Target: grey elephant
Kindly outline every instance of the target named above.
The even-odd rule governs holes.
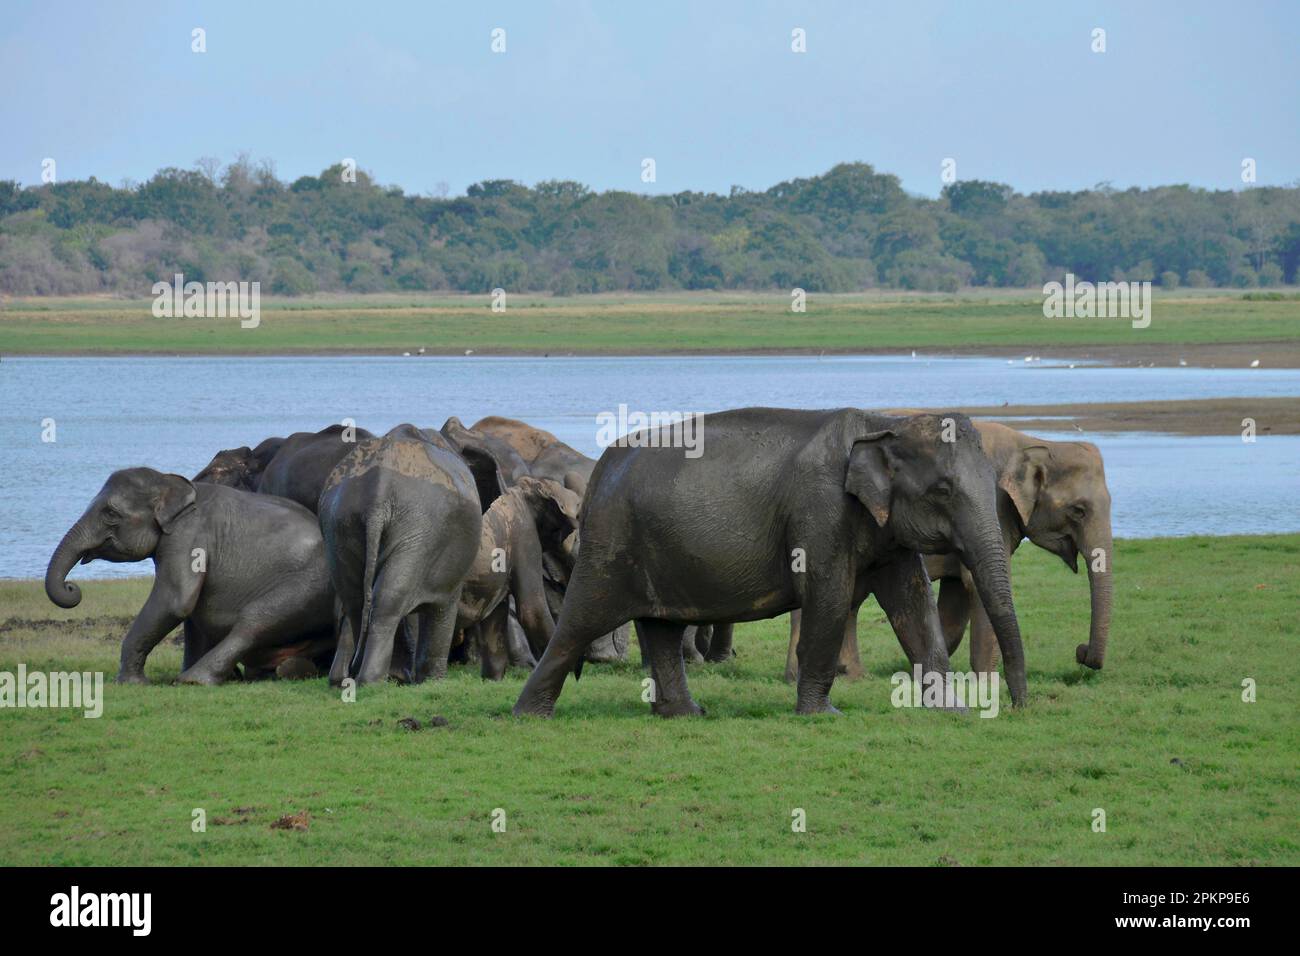
[[[998,516],[1004,549],[1009,557],[1025,539],[1061,558],[1077,574],[1079,556],[1083,557],[1089,578],[1091,613],[1088,643],[1076,646],[1076,662],[1097,669],[1102,668],[1109,638],[1113,588],[1113,552],[1110,497],[1101,454],[1095,445],[1085,442],[1055,442],[1031,436],[996,422],[976,421],[985,453],[998,474]],[[930,555],[924,560],[931,579],[939,583],[938,608],[949,654],[957,651],[969,621],[971,637],[971,669],[978,672],[992,672],[997,666],[998,650],[987,615],[969,574],[956,555]],[[840,658],[840,672],[854,675],[862,673],[854,625],[856,614],[851,616]],[[792,682],[797,675],[798,613],[793,611],[790,648],[787,656],[786,679]],[[916,646],[903,648],[914,661],[922,649]]]
[[[297,502],[315,513],[320,495],[328,476],[338,462],[360,443],[376,436],[362,428],[335,424],[316,432],[297,432],[285,438],[268,438],[252,449],[245,447],[220,451],[193,479],[287,498]]]
[[[802,608],[804,637],[799,646],[798,713],[836,712],[829,699],[847,615],[869,592],[875,595],[899,635],[925,648],[924,671],[947,674],[948,655],[921,553],[957,552],[969,567],[1002,649],[1006,681],[1016,705],[1026,699],[1025,665],[996,511],[995,474],[972,423],[964,415],[889,417],[852,409],[813,411],[753,408],[703,416],[703,455],[690,459],[664,435],[656,447],[609,446],[600,459],[584,498],[578,558],[555,634],[513,708],[517,715],[551,716],[567,673],[580,674],[583,651],[590,642],[626,620],[636,620],[646,638],[655,690],[652,712],[666,717],[701,713],[688,690],[681,648],[686,625],[759,620]]]
[[[339,600],[340,629],[338,646],[330,673],[332,684],[351,676],[359,683],[373,683],[389,677],[395,635],[409,614],[419,614],[419,629],[412,671],[414,679],[445,674],[463,580],[478,552],[483,518],[478,486],[500,488],[501,480],[494,461],[469,450],[459,454],[440,433],[403,423],[381,437],[361,442],[330,472],[319,500],[319,523],[325,541],[330,577]]]
[[[457,628],[466,630],[466,637],[477,639],[482,677],[501,680],[510,662],[507,598],[513,598],[518,617],[532,654],[541,655],[553,634],[554,624],[543,581],[543,555],[550,552],[571,569],[574,533],[581,499],[564,487],[549,480],[525,476],[493,502],[484,518],[478,554],[463,584],[458,609]]]
[[[74,564],[99,558],[114,562],[154,561],[155,581],[147,602],[131,624],[122,646],[119,682],[145,684],[144,663],[151,650],[178,625],[184,624],[184,665],[179,680],[184,683],[218,684],[231,677],[237,663],[265,660],[269,650],[297,644],[298,652],[310,656],[333,644],[333,598],[322,538],[314,515],[295,503],[140,467],[114,472],[55,550],[46,572],[45,589],[51,601],[64,608],[80,603],[80,589],[65,578]]]

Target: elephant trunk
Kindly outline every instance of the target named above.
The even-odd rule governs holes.
[[[1076,649],[1076,659],[1078,663],[1099,670],[1103,666],[1109,635],[1113,593],[1111,564],[1113,557],[1111,529],[1108,522],[1097,522],[1101,526],[1084,535],[1081,549],[1088,568],[1091,600],[1091,620],[1088,644],[1080,644]]]
[[[1027,698],[1024,652],[1012,598],[1007,551],[998,523],[990,515],[976,523],[972,534],[963,536],[963,540],[974,543],[960,555],[968,569],[996,636],[1003,661],[1005,676],[1014,705],[1023,705]]]
[[[74,608],[81,602],[81,590],[76,584],[66,581],[67,575],[88,549],[95,543],[86,528],[86,520],[83,516],[63,537],[50,560],[45,577],[45,590],[48,597],[54,604],[62,608]]]

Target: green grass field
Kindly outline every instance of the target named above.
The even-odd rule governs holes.
[[[889,676],[906,662],[875,604],[863,608],[861,640],[868,677],[836,688],[842,717],[795,718],[793,689],[782,682],[786,619],[739,626],[735,661],[691,668],[694,695],[710,712],[704,719],[664,721],[649,716],[636,664],[588,668],[579,684],[569,681],[552,722],[518,721],[508,715],[524,675],[491,685],[463,669],[434,685],[364,689],[347,704],[323,681],[173,688],[181,652],[169,641],[149,661],[155,687],[108,687],[101,719],[59,710],[0,710],[0,864],[918,864],[1247,865],[1300,863],[1296,611],[1300,603],[1300,536],[1123,540],[1117,546],[1114,633],[1105,671],[1088,673],[1074,663],[1073,646],[1086,637],[1087,585],[1048,554],[1026,545],[1014,560],[1016,595],[1029,660],[1030,706],[992,719],[891,707]],[[48,604],[37,582],[0,582],[0,668],[116,670],[118,640],[147,590],[147,581],[88,582],[82,607],[67,613]],[[306,830],[272,828],[285,815],[306,813]],[[1258,682],[1258,702],[1241,701],[1244,678]],[[795,807],[807,812],[807,833],[790,830]],[[1093,808],[1106,810],[1107,833],[1092,832]],[[191,832],[193,809],[206,810],[207,832]],[[496,807],[505,810],[506,832],[491,830]],[[417,732],[397,726],[408,715],[427,725]],[[434,714],[450,723],[428,728]]]
[[[244,330],[236,319],[156,319],[150,313],[150,300],[80,299],[16,299],[0,306],[0,354],[111,353],[164,353],[402,352],[423,347],[433,352],[492,351],[607,353],[833,350],[991,348],[1005,347],[1182,345],[1300,341],[1300,299],[1246,300],[1237,292],[1156,294],[1152,325],[1136,330],[1124,319],[1069,320],[1043,318],[1041,293],[1005,291],[954,296],[910,294],[809,295],[805,314],[791,313],[789,295],[706,293],[667,295],[607,295],[566,298],[520,295],[508,297],[506,313],[492,313],[488,296],[377,295],[360,298],[263,299],[260,327]]]

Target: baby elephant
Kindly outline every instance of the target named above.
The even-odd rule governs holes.
[[[147,683],[143,665],[151,650],[178,625],[184,623],[185,645],[182,683],[219,684],[229,677],[238,663],[264,654],[268,649],[305,641],[333,640],[333,598],[321,534],[314,514],[288,500],[190,480],[144,467],[116,471],[59,544],[49,564],[45,580],[46,594],[57,606],[71,608],[81,602],[80,588],[64,579],[74,565],[100,558],[117,563],[154,559],[155,579],[150,595],[128,631],[122,647],[119,683]]]
[[[507,596],[513,596],[520,622],[534,655],[541,656],[555,628],[547,600],[543,577],[543,553],[550,554],[571,573],[573,561],[573,543],[581,500],[577,495],[554,481],[525,476],[492,503],[483,520],[478,554],[465,579],[458,606],[457,627],[466,631],[466,639],[477,638],[483,678],[501,680],[509,663]]]

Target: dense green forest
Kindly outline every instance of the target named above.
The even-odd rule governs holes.
[[[224,167],[207,159],[191,170],[164,168],[144,184],[114,187],[92,179],[26,187],[0,180],[0,292],[28,296],[106,291],[145,296],[153,282],[181,271],[188,280],[261,280],[265,292],[288,294],[417,290],[594,292],[694,289],[792,289],[850,291],[876,287],[952,292],[968,286],[1034,287],[1069,272],[1088,280],[1150,280],[1165,286],[1268,286],[1296,282],[1300,255],[1300,188],[1255,187],[1234,192],[1181,187],[1019,194],[1007,185],[977,181],[951,183],[937,200],[908,195],[897,178],[862,163],[840,164],[822,176],[783,182],[761,192],[734,187],[729,196],[691,192],[653,197],[618,191],[597,193],[576,182],[544,181],[531,188],[504,179],[477,183],[462,197],[415,196],[378,184],[362,170],[346,182],[341,165],[285,184],[269,165],[244,158]]]

